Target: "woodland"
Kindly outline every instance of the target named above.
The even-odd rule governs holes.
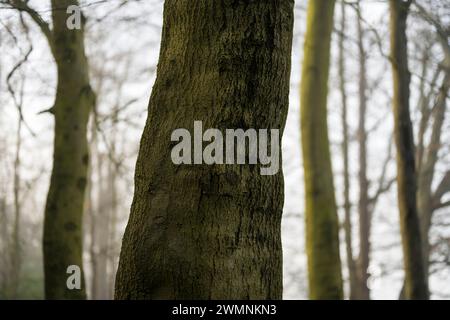
[[[450,300],[450,111],[448,107],[450,79],[450,1],[439,0],[0,0],[0,300],[133,300],[137,299],[200,300],[220,299],[265,300],[371,300]]]

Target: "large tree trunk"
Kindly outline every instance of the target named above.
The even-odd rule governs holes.
[[[367,132],[366,128],[367,106],[367,98],[366,94],[367,88],[366,51],[364,46],[362,20],[360,9],[358,4],[357,9],[358,51],[359,51],[359,81],[358,85],[359,97],[359,110],[358,133],[359,157],[359,170],[358,174],[359,194],[358,206],[359,218],[359,238],[360,240],[358,266],[358,299],[366,300],[370,299],[370,292],[368,286],[369,273],[368,273],[370,253],[370,227],[371,223],[370,219],[371,213],[369,209],[369,184],[367,176]]]
[[[316,1],[309,1],[302,76],[301,93],[301,126],[306,202],[306,241],[308,261],[309,287],[309,294],[311,299],[341,299],[343,295],[338,231],[339,227],[334,191],[327,125],[327,99],[331,35],[333,24],[333,16],[335,1],[327,0],[318,0]]]
[[[259,165],[173,165],[171,158],[171,133],[178,128],[187,128],[192,132],[194,120],[203,120],[203,128],[217,128],[223,132],[227,128],[267,128],[283,130],[288,108],[288,102],[293,14],[293,1],[280,1],[276,0],[244,2],[197,0],[166,0],[158,75],[151,97],[147,123],[142,137],[135,175],[135,193],[129,221],[125,232],[117,275],[115,297],[121,299],[279,299],[282,295],[282,259],[280,229],[283,200],[283,174],[260,176]]]
[[[345,50],[344,45],[345,41],[346,17],[346,5],[343,1],[341,4],[341,26],[339,34],[339,53],[338,57],[339,81],[339,88],[341,93],[342,113],[342,119],[341,117],[343,139],[342,143],[343,167],[343,174],[344,186],[343,190],[344,208],[344,214],[345,218],[344,225],[347,265],[349,273],[349,297],[351,301],[357,298],[357,272],[355,260],[353,259],[352,237],[351,207],[350,196],[350,184],[349,161],[349,135],[348,131],[349,127],[348,122],[348,110],[346,86],[345,71]]]
[[[79,5],[77,0],[52,0],[53,38],[51,44],[58,71],[58,80],[54,112],[55,118],[54,161],[50,185],[45,212],[44,231],[44,253],[45,295],[47,299],[85,299],[84,278],[81,290],[69,290],[66,285],[68,275],[66,271],[69,265],[77,265],[82,269],[82,217],[89,158],[86,133],[89,114],[94,102],[94,96],[89,83],[88,66],[85,54],[83,29],[79,30],[69,30],[66,25],[67,16],[66,9],[69,5]]]
[[[397,177],[398,203],[400,215],[400,226],[402,241],[405,276],[405,298],[410,299],[428,299],[428,293],[422,255],[421,238],[416,201],[416,185],[415,160],[413,136],[409,105],[409,94],[410,74],[408,68],[406,25],[410,1],[406,2],[394,0],[390,0],[391,56],[394,89],[393,96],[394,126],[394,133],[397,150]]]

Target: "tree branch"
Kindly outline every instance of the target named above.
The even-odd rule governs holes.
[[[378,180],[378,187],[375,193],[371,198],[370,196],[369,202],[373,211],[373,208],[378,200],[379,197],[384,193],[390,190],[390,189],[396,180],[396,178],[395,177],[388,179],[386,177],[388,169],[389,164],[391,161],[393,157],[392,156],[392,133],[391,136],[389,140],[390,142],[388,146],[387,154],[385,159],[383,163],[382,170],[380,176]]]
[[[51,51],[54,52],[53,37],[53,33],[48,23],[43,19],[39,13],[28,5],[28,0],[2,0],[1,3],[11,6],[13,8],[18,10],[22,12],[26,12],[38,26],[46,38],[49,44]]]
[[[433,209],[438,209],[449,205],[448,202],[441,203],[441,199],[446,193],[450,192],[450,171],[447,171],[436,189],[432,197],[432,203]]]

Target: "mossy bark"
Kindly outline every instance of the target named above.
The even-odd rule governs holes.
[[[428,299],[427,284],[422,254],[420,225],[416,201],[416,185],[415,156],[412,126],[409,107],[409,95],[410,74],[408,67],[406,25],[410,1],[406,2],[394,0],[390,0],[391,58],[393,73],[393,101],[394,123],[394,134],[397,150],[397,180],[398,200],[405,275],[405,299]]]
[[[157,78],[151,97],[135,173],[135,193],[128,224],[125,232],[117,275],[115,297],[119,299],[280,299],[282,295],[282,257],[280,231],[283,200],[283,172],[270,176],[260,176],[259,165],[173,165],[170,155],[174,144],[170,142],[172,132],[178,128],[186,128],[192,133],[194,120],[202,120],[204,128],[217,128],[223,132],[227,128],[279,129],[282,134],[287,116],[293,19],[293,1],[165,0],[163,31]]]
[[[57,67],[58,79],[55,103],[53,110],[55,118],[55,126],[53,168],[45,212],[43,244],[44,253],[45,297],[49,299],[85,299],[84,279],[81,290],[69,290],[65,284],[69,275],[65,272],[70,265],[78,265],[82,270],[82,219],[88,166],[87,125],[90,111],[94,103],[94,95],[89,84],[88,65],[85,54],[83,29],[69,30],[66,25],[67,17],[66,8],[70,5],[79,5],[77,0],[52,0],[52,11],[53,25],[52,38],[50,43]]]
[[[308,262],[309,288],[309,295],[311,299],[343,299],[343,289],[339,248],[339,227],[334,190],[328,134],[327,121],[327,100],[331,34],[333,26],[333,16],[335,1],[327,0],[309,1],[307,16],[307,25],[301,86],[301,125],[303,160],[305,179],[306,220],[306,242]]]

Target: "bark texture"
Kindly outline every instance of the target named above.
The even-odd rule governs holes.
[[[338,232],[339,228],[334,190],[328,134],[327,121],[327,101],[331,35],[333,24],[333,17],[335,1],[327,0],[309,1],[307,16],[307,28],[305,37],[304,54],[301,89],[301,128],[306,201],[306,241],[308,261],[309,287],[309,294],[311,299],[343,299],[343,294]]]
[[[58,79],[55,103],[53,109],[55,120],[55,129],[53,167],[45,212],[43,244],[44,250],[45,294],[47,299],[82,299],[86,297],[83,278],[81,290],[69,290],[66,285],[66,281],[69,275],[65,272],[70,265],[78,265],[82,270],[82,219],[89,158],[86,133],[89,114],[94,102],[94,95],[89,84],[88,65],[85,54],[83,29],[69,30],[66,25],[67,17],[66,8],[71,5],[78,5],[78,1],[72,0],[52,0],[52,9],[53,29],[49,41],[57,66]]]
[[[192,133],[194,120],[202,120],[204,128],[232,129],[269,128],[283,130],[288,108],[288,102],[293,15],[293,1],[282,0],[254,1],[165,0],[163,31],[157,79],[151,97],[135,173],[135,193],[128,224],[125,232],[116,280],[115,298],[120,299],[280,299],[282,295],[282,259],[280,229],[283,200],[283,175],[260,176],[259,165],[173,165],[170,155],[173,144],[169,143],[173,130],[184,127]]]
[[[391,59],[393,71],[393,82],[394,86],[393,99],[394,123],[394,136],[397,149],[397,177],[398,203],[400,215],[400,224],[405,275],[405,298],[410,299],[428,299],[428,292],[422,255],[421,239],[419,219],[416,201],[416,183],[415,160],[413,134],[409,106],[409,93],[410,76],[408,65],[406,25],[410,1],[405,2],[394,0],[390,0],[391,55]]]

